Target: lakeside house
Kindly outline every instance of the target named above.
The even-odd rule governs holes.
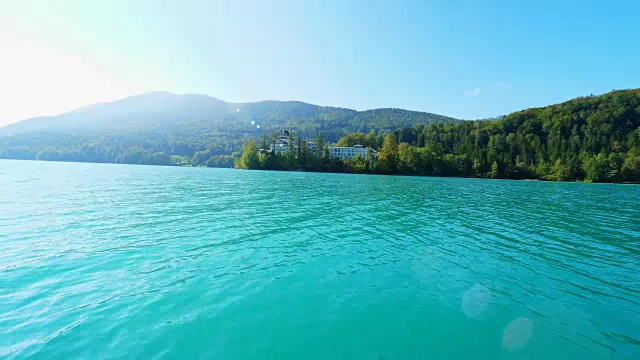
[[[328,147],[329,154],[329,158],[338,158],[342,160],[352,160],[359,156],[360,158],[369,159],[370,154],[373,159],[377,159],[378,155],[377,151],[371,148],[360,145],[355,145],[351,147]],[[291,133],[287,130],[281,129],[272,141],[270,149],[271,152],[277,155],[285,155],[289,150],[289,142]],[[316,152],[316,144],[313,140],[306,143],[309,152],[314,153]],[[297,151],[297,146],[294,141],[293,149]]]
[[[290,132],[283,129],[277,135],[272,141],[270,148],[270,151],[278,155],[286,154],[289,149],[289,144]],[[316,149],[316,144],[313,140],[306,143],[309,152],[315,153]],[[294,140],[293,148],[297,151],[298,146]]]
[[[370,154],[376,160],[378,156],[378,152],[372,148],[366,147],[362,145],[355,145],[351,147],[329,147],[329,158],[338,158],[344,160],[350,160],[354,159],[358,156],[363,159],[368,159]]]
[[[286,154],[288,150],[289,145],[290,131],[282,129],[273,140],[271,146],[271,151],[275,154],[279,155]]]
[[[317,148],[316,145],[317,144],[313,141],[310,141],[306,143],[307,145],[308,151],[312,153],[315,153]]]

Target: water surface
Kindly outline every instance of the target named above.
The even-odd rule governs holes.
[[[363,359],[460,358],[543,359],[579,359],[640,358],[640,186],[280,172],[94,164],[0,161],[0,358],[68,358]]]

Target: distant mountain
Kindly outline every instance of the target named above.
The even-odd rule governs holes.
[[[121,131],[140,130],[173,126],[183,122],[188,122],[196,120],[203,120],[215,118],[230,111],[230,105],[220,100],[204,95],[177,95],[166,92],[154,92],[125,98],[121,100],[96,104],[74,110],[65,114],[54,116],[39,117],[25,120],[0,128],[5,133],[46,132],[67,132],[117,130]]]
[[[58,116],[34,118],[0,128],[0,158],[113,163],[231,167],[248,140],[268,140],[273,131],[283,128],[294,130],[294,136],[309,139],[319,135],[329,142],[336,142],[347,133],[375,131],[376,135],[370,142],[380,150],[385,134],[395,133],[398,142],[405,142],[415,149],[404,155],[418,156],[395,170],[410,174],[599,181],[613,182],[624,181],[640,183],[640,89],[614,91],[598,96],[581,97],[559,104],[523,110],[501,117],[479,121],[461,121],[440,115],[397,109],[379,109],[363,111],[314,105],[295,101],[267,101],[248,103],[230,103],[204,95],[193,94],[179,95],[163,92],[144,94],[117,101],[92,105]],[[354,139],[366,138],[364,134],[353,134]]]
[[[146,163],[154,164],[231,165],[231,155],[241,150],[243,144],[250,138],[260,138],[282,128],[292,129],[306,138],[312,138],[319,134],[329,141],[337,141],[340,137],[352,132],[368,132],[373,129],[380,135],[397,129],[432,123],[454,122],[458,119],[435,114],[397,109],[379,109],[363,111],[333,107],[319,106],[297,101],[265,101],[246,103],[230,103],[206,95],[196,94],[179,95],[166,92],[152,92],[115,101],[90,105],[61,115],[32,118],[0,128],[0,158],[103,162]]]
[[[61,115],[32,118],[0,128],[0,135],[34,132],[63,133],[73,133],[103,131],[107,130],[126,131],[171,130],[172,127],[197,124],[208,127],[212,130],[247,126],[252,121],[263,128],[270,129],[284,127],[311,130],[347,132],[353,131],[386,130],[416,125],[457,120],[449,117],[429,113],[396,109],[381,109],[362,111],[340,108],[319,106],[296,101],[266,101],[247,103],[229,103],[206,95],[196,94],[179,95],[166,92],[152,92],[116,101],[91,105]]]

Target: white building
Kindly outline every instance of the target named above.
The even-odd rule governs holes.
[[[271,151],[276,154],[279,155],[285,154],[289,151],[288,142],[286,141],[276,141],[276,142],[272,144]]]
[[[287,153],[289,149],[289,139],[290,135],[289,131],[283,129],[280,131],[275,139],[273,139],[271,146],[271,151],[277,155],[281,155]]]
[[[274,154],[280,155],[287,154],[289,150],[289,144],[290,132],[283,129],[278,134],[272,141],[270,149]],[[316,149],[316,144],[313,140],[306,143],[308,152],[315,153]],[[294,141],[293,148],[294,152],[297,152],[298,146],[295,140]]]
[[[350,160],[355,158],[358,156],[363,159],[369,159],[369,152],[371,152],[372,157],[376,160],[378,155],[377,151],[371,148],[365,147],[361,145],[355,145],[352,147],[329,147],[329,158],[338,158],[344,160]]]
[[[311,153],[315,153],[317,148],[316,145],[317,144],[313,141],[310,141],[306,143],[308,151]]]

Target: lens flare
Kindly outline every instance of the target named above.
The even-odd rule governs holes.
[[[531,335],[532,331],[532,321],[528,318],[522,317],[513,321],[509,324],[505,330],[503,337],[503,345],[506,349],[510,351],[514,351],[519,349],[526,345]]]
[[[461,307],[463,312],[470,318],[477,318],[485,312],[489,306],[491,297],[490,290],[485,286],[481,284],[476,284],[465,292],[463,296],[462,301]]]

